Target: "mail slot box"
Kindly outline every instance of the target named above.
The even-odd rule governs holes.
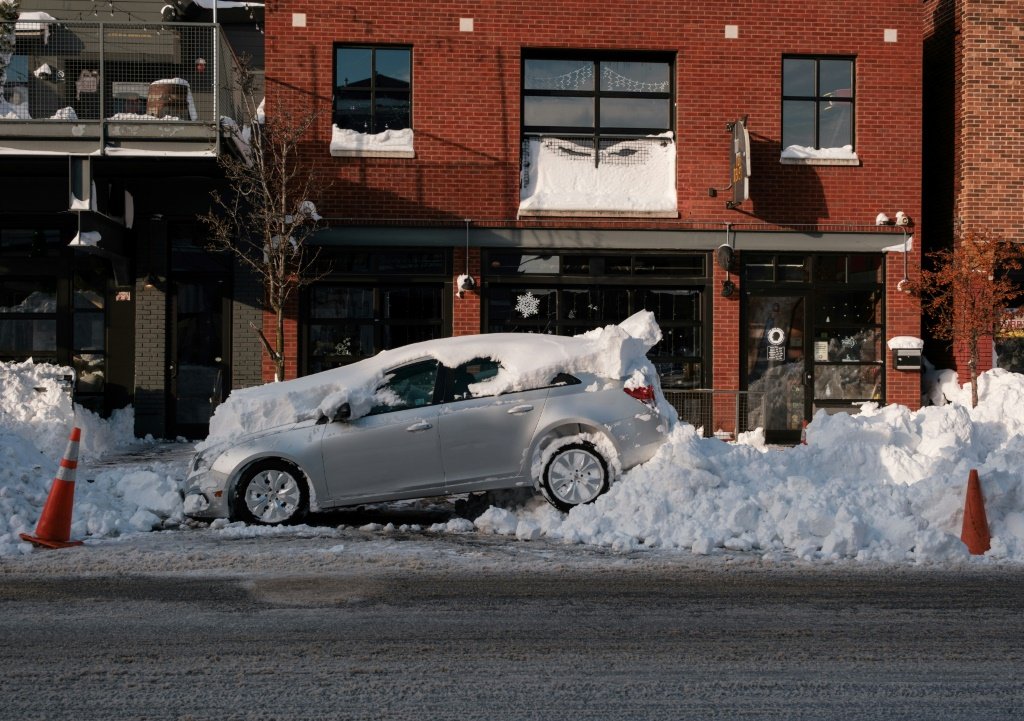
[[[895,370],[921,370],[922,366],[922,349],[910,348],[897,348],[893,350],[893,366]]]

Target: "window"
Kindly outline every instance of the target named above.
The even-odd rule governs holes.
[[[523,128],[525,133],[545,133],[629,136],[640,136],[661,133],[672,129],[672,66],[669,56],[655,54],[612,56],[572,56],[543,54],[523,57]]]
[[[524,53],[522,64],[522,149],[519,215],[623,216],[677,217],[673,97],[673,56],[667,53],[595,53],[536,51]]]
[[[393,47],[364,47],[335,45],[335,82],[333,122],[338,128],[365,134],[377,134],[387,130],[398,130],[411,128],[411,48]]]
[[[706,254],[649,255],[543,254],[497,250],[487,254],[485,260],[485,307],[487,332],[524,332],[574,335],[611,324],[616,324],[640,310],[654,312],[664,337],[648,354],[666,388],[699,388],[704,386],[705,352],[704,324],[708,309],[705,302],[707,259]]]
[[[449,402],[473,398],[487,397],[493,395],[489,390],[486,383],[497,376],[500,369],[499,362],[489,358],[477,358],[463,364],[451,371],[449,387],[445,400]]]
[[[370,410],[370,415],[393,412],[427,406],[434,404],[435,390],[439,366],[437,360],[424,360],[390,371],[384,384],[378,388],[374,398],[376,405]]]
[[[19,360],[30,357],[38,361],[57,362],[57,282],[55,278],[16,278],[6,277],[0,283],[0,360]]]
[[[854,60],[849,58],[821,57],[785,57],[783,61],[782,94],[782,149],[797,148],[817,150],[854,146],[854,111],[855,105]]]

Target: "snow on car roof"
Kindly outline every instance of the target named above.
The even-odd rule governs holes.
[[[645,353],[661,339],[661,332],[652,313],[643,310],[622,322],[572,337],[539,334],[503,333],[454,337],[425,341],[382,352],[357,363],[282,382],[236,390],[219,406],[210,422],[210,435],[199,445],[200,449],[264,430],[296,422],[332,416],[345,403],[350,404],[353,419],[365,415],[374,404],[374,395],[389,369],[423,358],[434,358],[450,368],[480,357],[489,357],[501,363],[502,371],[488,384],[492,393],[501,393],[548,383],[555,374],[583,372],[619,379],[640,376],[648,382],[656,382],[656,375]]]

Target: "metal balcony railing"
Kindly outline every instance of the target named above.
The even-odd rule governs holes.
[[[212,24],[178,23],[145,24],[59,21],[34,23],[18,30],[15,51],[8,65],[0,106],[0,146],[9,151],[28,153],[144,154],[153,151],[215,154],[219,151],[220,117],[227,116],[242,122],[234,80],[237,62],[218,27]]]
[[[680,420],[691,424],[695,427],[703,430],[703,437],[735,438],[738,433],[751,431],[764,425],[765,413],[765,393],[757,391],[697,389],[693,390],[664,390],[664,396],[677,411]]]

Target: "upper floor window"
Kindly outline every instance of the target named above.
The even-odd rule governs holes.
[[[854,115],[855,103],[854,60],[850,58],[824,57],[785,57],[783,61],[782,94],[782,136],[783,158],[829,160],[857,160],[854,151]]]
[[[523,144],[519,215],[634,215],[677,218],[673,98],[673,56],[669,53],[617,53],[526,51],[522,63],[522,120]]]
[[[528,133],[612,134],[629,136],[658,134],[672,129],[672,67],[670,58],[657,54],[618,56],[575,56],[540,54],[523,58],[523,129]]]
[[[381,133],[386,130],[403,130],[411,127],[411,49],[404,47],[376,47],[335,45],[335,81],[333,121],[338,128],[371,135]]]

